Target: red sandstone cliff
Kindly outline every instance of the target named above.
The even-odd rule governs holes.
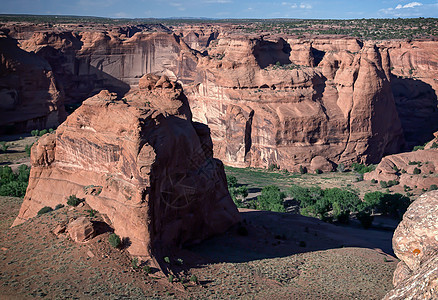
[[[123,95],[144,73],[164,74],[184,84],[195,120],[208,124],[212,131],[215,155],[228,164],[238,166],[267,166],[274,163],[293,170],[300,165],[310,165],[313,158],[322,156],[335,163],[357,161],[375,163],[384,155],[408,149],[431,138],[431,134],[438,129],[437,86],[435,78],[438,71],[438,59],[434,53],[434,41],[401,42],[397,41],[365,42],[352,38],[329,38],[301,39],[277,36],[235,35],[231,25],[204,25],[179,26],[174,28],[140,26],[80,28],[60,24],[56,29],[13,26],[10,34],[18,39],[23,49],[35,52],[50,63],[55,77],[68,102],[80,102],[104,89]]]
[[[50,64],[45,60],[39,56],[25,51],[19,48],[15,40],[5,35],[0,35],[0,132],[17,130],[27,132],[36,128],[40,129],[54,127],[64,120],[66,116],[63,101],[63,95],[58,86]]]

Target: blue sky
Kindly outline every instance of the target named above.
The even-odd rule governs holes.
[[[382,0],[378,1],[370,0],[353,1],[349,0],[326,1],[320,0],[305,0],[301,1],[285,0],[274,1],[254,0],[133,0],[97,0],[93,1],[81,0],[1,0],[0,13],[5,14],[13,13],[18,14],[52,14],[112,17],[140,18],[189,17],[230,18],[306,18],[327,19],[376,18],[419,17],[438,17],[438,0],[420,0],[416,1],[404,0]]]

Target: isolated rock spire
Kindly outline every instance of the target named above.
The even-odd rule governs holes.
[[[118,99],[116,95],[105,91],[85,101],[54,133],[43,136],[32,148],[31,162],[32,166],[29,185],[22,207],[14,225],[19,224],[32,217],[44,206],[54,206],[60,203],[65,204],[69,195],[85,198],[87,203],[94,209],[107,216],[118,235],[130,241],[129,251],[132,255],[146,257],[156,256],[163,251],[182,244],[199,241],[215,234],[223,232],[240,220],[239,213],[228,192],[223,164],[212,156],[212,143],[207,125],[192,122],[190,108],[180,85],[164,77],[146,75],[140,79],[139,88],[131,91],[122,99]]]

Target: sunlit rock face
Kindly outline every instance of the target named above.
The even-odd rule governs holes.
[[[212,144],[208,126],[192,122],[190,108],[180,85],[163,76],[144,75],[140,80],[139,89],[133,89],[122,99],[107,91],[103,91],[83,103],[54,133],[43,136],[32,148],[30,181],[22,207],[14,225],[19,224],[32,217],[44,206],[55,207],[58,203],[66,204],[69,194],[85,199],[89,206],[107,216],[116,233],[121,237],[129,240],[128,250],[132,255],[153,258],[177,246],[202,240],[217,233],[221,233],[240,220],[240,216],[228,192],[223,164],[212,156]]]
[[[438,191],[432,191],[422,195],[410,205],[403,217],[402,221],[397,228],[393,237],[393,248],[396,255],[401,260],[394,274],[394,282],[395,288],[386,295],[384,299],[436,299],[438,295],[438,221],[437,217],[438,213]]]

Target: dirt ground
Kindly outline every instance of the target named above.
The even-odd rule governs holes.
[[[174,272],[173,280],[154,268],[149,273],[145,264],[137,267],[125,249],[119,250],[111,247],[107,239],[112,229],[107,228],[87,243],[77,244],[65,235],[57,236],[51,232],[57,225],[70,219],[89,215],[88,206],[74,208],[66,207],[34,218],[16,227],[9,228],[18,213],[22,199],[11,197],[0,197],[0,299],[28,299],[35,298],[58,299],[281,299],[381,299],[392,287],[392,275],[398,260],[393,257],[391,243],[393,224],[386,229],[363,229],[354,222],[348,226],[338,226],[295,214],[242,210],[243,223],[232,228],[226,233],[195,245],[187,246],[169,253],[170,267]],[[2,165],[28,163],[29,159],[24,152],[25,145],[33,143],[33,137],[15,140],[9,149],[14,151],[0,155]],[[98,214],[91,218],[95,223],[102,220]],[[264,178],[253,178],[256,187],[257,181],[266,182]],[[322,174],[319,179],[327,178],[336,175]],[[191,281],[192,275],[196,276],[197,282]]]
[[[21,198],[0,197],[0,298],[7,299],[47,298],[52,299],[164,299],[266,299],[270,297],[277,299],[379,299],[392,288],[392,275],[398,260],[389,255],[392,232],[387,231],[367,230],[351,227],[340,227],[311,218],[290,214],[245,210],[241,212],[244,220],[241,226],[236,226],[226,233],[194,246],[178,249],[169,254],[171,266],[176,272],[173,284],[160,272],[154,269],[150,275],[142,268],[134,268],[127,251],[111,248],[108,241],[109,232],[102,232],[86,244],[77,244],[65,236],[57,237],[51,232],[58,224],[69,219],[88,215],[87,206],[76,208],[65,207],[35,218],[17,227],[9,228],[18,212]],[[196,284],[189,281],[193,274],[199,279]],[[182,259],[182,266],[176,266],[177,258]],[[91,220],[99,221],[99,214]],[[247,235],[241,230],[246,227]]]

